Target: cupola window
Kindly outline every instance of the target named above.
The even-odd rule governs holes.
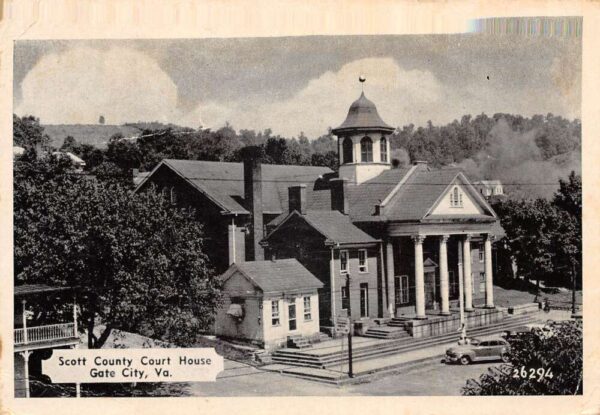
[[[351,163],[354,161],[353,158],[353,143],[351,139],[350,138],[346,138],[343,142],[342,146],[343,154],[343,163]]]
[[[381,162],[388,162],[387,140],[386,138],[387,137],[382,137],[380,143],[380,148]]]
[[[371,139],[367,136],[365,136],[361,141],[361,161],[364,162],[372,162],[373,160],[373,144]]]

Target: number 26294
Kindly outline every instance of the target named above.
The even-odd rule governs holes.
[[[553,379],[554,376],[551,368],[545,368],[541,367],[537,368],[526,368],[524,365],[519,368],[514,368],[512,376],[513,378],[528,379],[540,381],[545,378],[548,379]]]

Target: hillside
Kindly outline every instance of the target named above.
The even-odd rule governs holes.
[[[44,131],[50,138],[50,145],[58,148],[62,145],[64,138],[71,135],[78,143],[85,144],[89,144],[101,148],[106,148],[108,140],[115,134],[120,133],[125,137],[133,136],[139,133],[139,129],[130,125],[112,125],[90,124],[62,124],[58,125],[43,125]]]

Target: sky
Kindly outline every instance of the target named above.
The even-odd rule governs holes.
[[[228,122],[236,129],[271,130],[286,137],[298,136],[302,132],[310,138],[316,138],[342,123],[352,102],[361,94],[360,75],[365,76],[364,92],[376,105],[384,121],[393,126],[424,125],[430,120],[435,124],[444,124],[468,114],[505,112],[526,116],[551,113],[571,119],[581,117],[581,38],[510,35],[460,34],[455,35],[324,36],[269,38],[149,40],[37,40],[16,42],[14,60],[14,112],[18,115],[35,115],[44,124],[96,124],[101,114],[109,125],[140,121],[156,121],[193,127],[218,128]]]

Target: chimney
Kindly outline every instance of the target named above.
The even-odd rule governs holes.
[[[337,210],[344,214],[349,214],[348,191],[348,180],[345,178],[339,178],[330,180],[331,198],[331,210]]]
[[[306,194],[306,187],[305,183],[300,185],[290,186],[288,189],[289,212],[298,211],[300,214],[304,215],[306,212],[307,199]]]
[[[251,223],[249,235],[250,241],[246,246],[248,247],[248,260],[252,261],[254,260],[259,261],[264,260],[264,250],[260,243],[263,238],[263,216],[262,193],[262,171],[261,162],[264,152],[261,146],[246,146],[241,152],[243,161],[244,173],[244,196],[247,208],[251,214]]]

